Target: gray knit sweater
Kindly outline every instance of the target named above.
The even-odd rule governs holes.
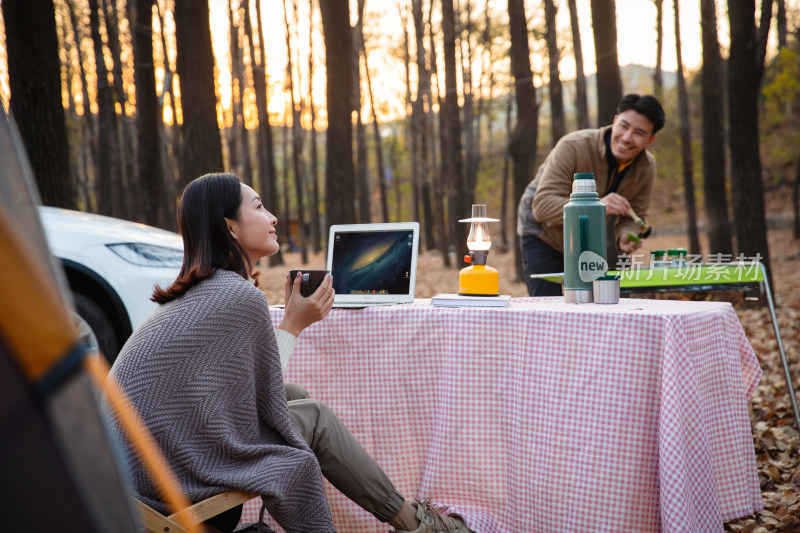
[[[277,346],[265,295],[235,272],[220,270],[188,291],[185,295],[161,306],[137,328],[123,348],[111,371],[143,418],[190,499],[195,502],[227,490],[242,489],[261,494],[272,517],[290,533],[326,533],[334,530],[322,486],[320,467],[314,455],[293,425],[289,417]],[[135,456],[127,449],[135,488],[141,500],[160,511],[166,510],[155,487]],[[119,434],[117,421],[112,425]]]

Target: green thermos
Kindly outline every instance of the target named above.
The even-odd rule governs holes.
[[[599,200],[593,173],[575,173],[570,201],[563,207],[564,241],[564,294],[566,303],[592,303],[593,280],[604,275],[608,268],[606,257],[606,208]]]

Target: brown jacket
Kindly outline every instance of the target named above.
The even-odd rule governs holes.
[[[598,194],[603,198],[607,186],[608,166],[604,136],[611,126],[598,129],[579,130],[560,139],[539,169],[536,177],[528,186],[519,204],[517,233],[521,236],[534,234],[554,249],[563,252],[563,208],[569,201],[574,173],[594,172]],[[656,169],[655,159],[648,151],[644,150],[635,158],[618,187],[616,192],[627,199],[636,213],[643,219],[647,217]],[[624,233],[638,233],[639,229],[629,216],[618,216],[615,228],[615,243],[619,242],[619,236]]]

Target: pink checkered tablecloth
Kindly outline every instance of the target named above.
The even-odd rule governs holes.
[[[329,404],[407,498],[429,498],[444,511],[460,513],[476,533],[665,531],[704,533],[723,530],[722,522],[763,509],[747,404],[761,375],[760,365],[729,303],[622,299],[618,305],[564,304],[562,298],[513,299],[507,308],[439,308],[422,299],[408,305],[333,310],[328,317],[303,332],[284,378],[305,386],[313,396]],[[387,532],[390,528],[356,506],[326,482],[326,490],[338,532]],[[243,521],[255,521],[261,500],[246,503]],[[284,310],[272,309],[273,321],[278,325]]]

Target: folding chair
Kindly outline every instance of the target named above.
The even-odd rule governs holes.
[[[134,507],[138,510],[141,523],[150,533],[187,533],[188,530],[181,526],[180,522],[190,525],[198,525],[207,520],[237,506],[257,496],[257,494],[245,491],[232,491],[221,493],[194,504],[176,513],[165,516],[151,507],[137,499],[133,498]],[[213,533],[219,533],[215,528],[205,525],[205,529]]]

